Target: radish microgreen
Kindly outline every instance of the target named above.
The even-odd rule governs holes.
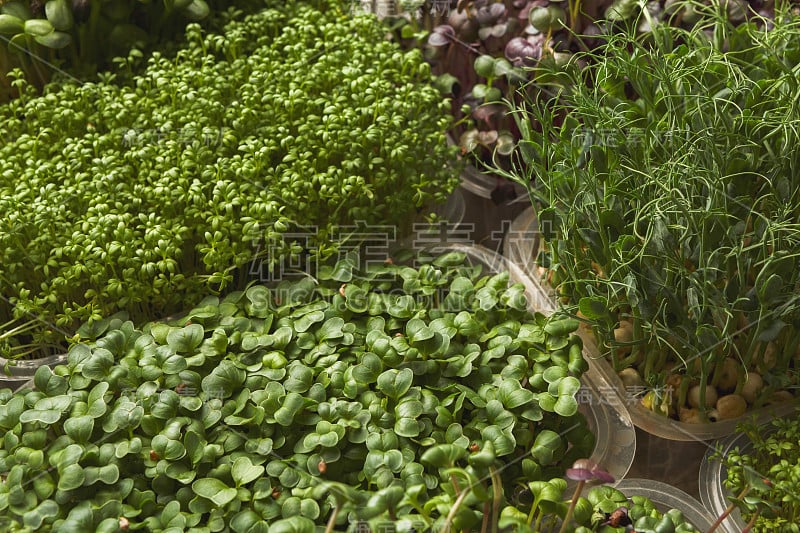
[[[165,531],[169,529],[312,532],[325,526],[329,532],[360,521],[371,532],[394,522],[402,530],[474,529],[503,521],[508,505],[533,516],[539,508],[554,512],[562,502],[558,490],[533,503],[518,489],[563,475],[566,468],[593,451],[594,439],[582,414],[576,412],[575,383],[585,370],[563,356],[580,343],[573,320],[530,313],[519,299],[519,286],[509,284],[508,273],[482,274],[479,266],[465,264],[465,254],[453,252],[418,267],[386,265],[366,270],[334,267],[328,273],[347,272],[347,282],[337,275],[317,279],[313,289],[288,301],[284,294],[302,281],[284,282],[271,288],[256,284],[221,298],[211,295],[178,320],[151,323],[138,330],[131,321],[112,320],[98,337],[77,342],[69,351],[67,364],[37,370],[34,389],[0,391],[0,475],[0,522],[5,530],[70,531],[116,531],[124,518],[131,530]],[[368,307],[347,305],[354,296],[367,299]],[[360,287],[358,294],[341,289],[343,283]]]

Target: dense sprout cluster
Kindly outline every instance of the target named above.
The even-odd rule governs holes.
[[[545,258],[561,296],[594,323],[603,350],[618,372],[631,368],[630,384],[654,389],[642,404],[653,411],[692,423],[737,418],[747,409],[794,399],[800,365],[800,312],[796,297],[800,284],[800,195],[798,137],[800,117],[792,96],[800,89],[796,73],[800,61],[799,18],[783,12],[769,32],[752,23],[735,26],[720,19],[711,38],[699,30],[687,31],[663,26],[644,42],[631,35],[610,36],[584,69],[577,62],[548,73],[554,97],[546,107],[532,101],[518,108],[520,127],[525,131],[517,153],[520,163],[511,177],[530,185],[548,248]]]
[[[488,523],[491,505],[496,525],[503,505],[533,516],[540,506],[529,498],[576,460],[593,452],[594,438],[577,406],[578,378],[586,371],[575,321],[530,314],[522,284],[510,285],[508,272],[483,276],[480,265],[466,265],[464,254],[449,253],[417,268],[389,265],[360,272],[345,260],[318,278],[283,283],[273,290],[259,284],[221,298],[209,297],[178,321],[151,323],[141,329],[119,319],[106,319],[83,331],[87,338],[70,349],[67,365],[40,368],[35,377],[35,390],[0,391],[0,475],[0,527],[5,531],[118,531],[123,522],[129,530],[162,531],[312,532],[325,523],[339,531],[361,520],[367,531],[385,531],[391,522],[398,531],[438,531],[451,522],[458,531]],[[560,503],[563,479],[542,498]]]
[[[723,481],[730,499],[738,506],[744,519],[748,521],[754,533],[792,533],[797,531],[800,518],[800,417],[775,418],[769,425],[760,426],[751,420],[737,428],[747,435],[750,442],[745,446],[736,448],[724,455],[718,453],[715,458],[723,462],[728,475]]]
[[[608,37],[621,33],[635,33],[642,40],[652,39],[654,29],[667,25],[688,29],[697,28],[711,36],[715,21],[724,20],[734,26],[752,20],[763,26],[771,26],[776,2],[730,0],[721,4],[704,0],[574,0],[567,2],[560,0],[414,0],[410,1],[387,1],[383,12],[393,12],[403,27],[397,34],[400,41],[423,47],[437,77],[437,84],[451,96],[452,112],[457,119],[452,132],[461,149],[475,161],[507,170],[511,167],[510,155],[522,134],[504,102],[522,103],[527,98],[537,98],[542,106],[551,94],[540,76],[541,69],[560,69],[570,61],[602,61],[603,53],[591,58],[581,53],[599,47]]]
[[[189,22],[198,22],[207,27],[216,27],[234,13],[242,11],[255,12],[265,4],[259,0],[182,0],[163,2],[144,2],[136,0],[119,0],[111,2],[100,0],[2,0],[0,6],[0,102],[5,102],[19,95],[8,74],[15,68],[20,68],[28,81],[41,89],[46,83],[68,72],[70,76],[84,77],[109,67],[115,57],[127,55],[133,49],[149,50],[156,47],[160,50],[174,46]]]
[[[0,301],[0,323],[35,316],[67,330],[78,321],[126,309],[134,320],[163,316],[197,302],[203,294],[232,285],[259,249],[271,265],[302,250],[282,237],[298,222],[313,228],[309,245],[325,256],[334,253],[338,226],[356,223],[403,223],[418,207],[444,198],[457,182],[457,174],[448,167],[446,104],[429,84],[429,69],[418,52],[404,53],[387,41],[374,17],[348,17],[337,3],[318,2],[318,8],[291,2],[229,24],[222,34],[203,35],[198,25],[188,27],[186,45],[173,59],[154,53],[143,72],[118,85],[110,82],[53,85],[39,98],[21,84],[24,96],[0,109],[4,129],[0,149],[0,287],[16,307]]]

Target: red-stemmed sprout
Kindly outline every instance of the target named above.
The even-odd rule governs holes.
[[[570,479],[578,481],[577,485],[559,533],[565,533],[574,513],[575,506],[580,496],[584,486],[587,482],[598,481],[602,483],[613,483],[615,480],[613,476],[601,468],[593,461],[589,459],[578,459],[573,464],[572,468],[566,470],[566,476]]]

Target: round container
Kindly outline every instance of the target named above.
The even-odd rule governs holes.
[[[728,499],[729,492],[723,483],[727,476],[727,470],[722,462],[713,458],[718,447],[723,456],[732,452],[734,448],[738,448],[743,454],[752,450],[752,444],[749,438],[743,433],[738,433],[717,442],[715,446],[709,449],[701,465],[699,473],[699,481],[700,497],[703,504],[712,515],[718,516],[722,515],[731,503]],[[721,528],[730,533],[739,533],[747,526],[738,508],[734,508],[722,523]],[[763,434],[769,434],[775,429],[771,426],[767,426],[763,428]]]
[[[460,188],[465,200],[465,213],[461,227],[468,231],[470,242],[486,246],[495,251],[501,251],[503,238],[513,220],[530,205],[530,200],[525,188],[518,184],[506,181],[482,172],[474,165],[465,161],[460,167]],[[449,133],[447,137],[449,145],[456,144]],[[506,187],[507,190],[500,191],[498,187]]]
[[[539,264],[539,253],[542,245],[541,236],[535,211],[531,205],[510,223],[510,225],[503,242],[503,255],[521,267],[528,276],[539,281],[543,288],[552,298],[556,297],[553,290],[546,282],[547,270]]]
[[[461,175],[461,188],[478,197],[494,201],[493,193],[501,183],[508,183],[513,189],[513,199],[507,202],[500,202],[501,205],[510,205],[519,202],[527,202],[529,201],[525,188],[519,184],[507,181],[495,176],[490,175],[480,171],[475,165],[468,161],[462,166]],[[447,139],[448,145],[456,145],[457,141],[453,137],[453,133],[447,133]]]
[[[602,375],[605,382],[611,385],[621,402],[625,403],[634,425],[651,434],[664,439],[676,441],[704,441],[717,439],[733,434],[737,424],[754,416],[762,423],[778,416],[782,416],[794,410],[800,400],[756,409],[749,410],[744,416],[734,419],[704,424],[689,424],[661,416],[645,408],[637,401],[632,401],[632,396],[607,360],[601,356],[591,330],[583,326],[579,331],[584,343],[584,354],[593,368]],[[519,266],[540,287],[540,291],[547,293],[551,300],[549,308],[555,308],[554,290],[546,284],[545,272],[537,263],[539,249],[538,224],[532,206],[513,221],[504,243],[504,255]]]
[[[584,342],[585,355],[589,361],[590,367],[593,367],[627,404],[629,414],[634,425],[651,434],[664,439],[678,441],[706,441],[719,439],[734,434],[739,423],[755,418],[758,423],[763,423],[775,418],[788,414],[795,410],[800,403],[800,398],[793,401],[749,410],[743,416],[733,419],[701,424],[690,424],[659,415],[647,409],[637,401],[631,401],[631,395],[608,361],[600,355],[592,332],[587,328],[582,328],[578,331]]]
[[[637,445],[636,456],[628,475],[634,478],[644,478],[666,482],[698,499],[700,498],[697,480],[698,473],[702,462],[708,449],[708,443],[704,441],[680,441],[663,439],[637,427],[636,429]]]
[[[619,405],[605,401],[604,392],[608,385],[602,378],[591,369],[582,376],[582,388],[579,394],[583,395],[579,405],[579,410],[586,418],[589,427],[596,438],[596,445],[590,459],[603,468],[618,481],[624,479],[630,469],[636,455],[637,443],[635,429],[625,409]]]
[[[437,206],[431,211],[441,220],[445,220],[454,225],[460,225],[464,219],[466,211],[466,203],[463,191],[458,187],[448,197],[447,201],[443,204]]]
[[[477,169],[474,165],[467,163],[464,167],[461,174],[461,187],[473,194],[482,198],[493,200],[493,193],[497,188],[499,184],[504,182],[500,178],[484,173]],[[505,203],[506,205],[520,201],[529,202],[525,189],[520,184],[512,183],[514,199]]]
[[[397,238],[401,244],[423,236],[437,235],[458,229],[463,226],[467,205],[464,192],[457,186],[442,204],[427,205],[421,208],[402,223],[396,226],[394,233],[382,242],[364,242],[363,245],[384,247]],[[431,214],[435,215],[435,221],[429,222],[427,218]]]
[[[581,378],[582,387],[579,392],[579,410],[586,418],[589,427],[596,437],[596,447],[590,459],[610,473],[618,481],[625,477],[633,462],[636,450],[636,439],[634,427],[624,407],[608,397],[607,392],[610,386],[599,373],[591,367]],[[524,287],[530,310],[534,312],[552,312],[552,304],[548,295],[542,290],[541,285],[532,280],[520,267],[506,258],[482,246],[451,243],[427,250],[436,253],[445,253],[451,251],[458,251],[466,254],[468,261],[472,264],[480,264],[490,273],[509,271],[510,283],[521,283]]]
[[[23,360],[8,360],[4,358],[0,358],[0,388],[10,388],[15,391],[33,378],[36,371],[40,366],[46,365],[52,367],[66,362],[67,358],[66,354],[60,354],[37,359]]]
[[[22,391],[25,389],[35,390],[35,383],[33,377],[29,380],[24,382],[15,389],[11,389],[16,392]]]
[[[644,496],[651,500],[657,509],[662,513],[674,508],[680,510],[686,519],[700,531],[707,531],[714,522],[716,518],[709,513],[695,498],[671,485],[653,480],[631,478],[622,481],[615,487],[627,496]]]

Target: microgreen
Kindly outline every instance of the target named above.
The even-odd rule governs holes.
[[[447,528],[460,531],[497,521],[517,485],[558,476],[578,458],[590,455],[594,444],[583,416],[574,411],[575,389],[551,385],[580,378],[583,368],[571,370],[564,354],[580,343],[573,320],[532,315],[505,273],[484,275],[480,267],[464,264],[465,255],[453,252],[415,268],[392,264],[362,270],[334,265],[301,297],[285,297],[304,281],[283,282],[271,289],[258,284],[220,298],[210,296],[180,319],[135,328],[131,322],[109,321],[104,332],[76,343],[69,351],[67,364],[37,370],[34,390],[0,391],[0,474],[0,517],[7,530],[67,531],[116,530],[123,518],[132,530],[163,531],[173,529],[310,532],[317,526],[332,531],[360,521],[374,532],[390,521],[401,531]],[[347,306],[350,297],[364,298],[368,306]],[[557,367],[563,370],[544,380],[540,374]]]
[[[541,69],[549,78],[549,104],[530,101],[514,110],[524,134],[517,153],[521,164],[509,176],[528,186],[548,244],[549,260],[560,297],[594,325],[603,351],[618,372],[632,366],[652,390],[642,404],[656,412],[693,422],[735,418],[747,407],[778,401],[797,385],[799,330],[797,297],[800,196],[796,179],[800,158],[790,147],[798,142],[800,116],[785,91],[798,85],[792,70],[800,61],[798,20],[780,16],[770,32],[751,24],[735,26],[720,17],[710,38],[704,31],[661,27],[648,42],[623,33],[606,38],[598,53],[588,53],[588,68],[572,61],[565,69]]]
[[[216,23],[237,10],[255,11],[260,5],[256,2],[236,2],[236,10],[226,0],[186,0],[178,2],[139,2],[132,0],[96,3],[89,0],[49,0],[38,2],[29,2],[22,0],[9,0],[0,3],[0,32],[3,42],[0,46],[0,103],[18,94],[7,75],[14,68],[19,67],[24,71],[28,81],[40,88],[53,78],[69,71],[69,75],[84,77],[110,66],[117,54],[126,57],[141,56],[140,50],[168,46],[171,40],[179,37],[188,22]]]
[[[528,533],[551,531],[575,533],[612,533],[631,530],[644,533],[655,532],[661,533],[668,532],[699,533],[698,529],[686,519],[680,509],[670,509],[665,512],[660,511],[650,499],[637,495],[628,496],[610,486],[596,486],[588,490],[586,496],[579,496],[580,490],[576,491],[572,498],[565,501],[563,496],[567,486],[563,479],[554,479],[547,481],[535,481],[527,483],[522,495],[524,499],[533,501],[530,512],[526,513],[514,506],[504,507],[499,525],[505,531],[516,531]]]
[[[65,334],[44,326],[51,323],[71,336],[79,323],[99,320],[123,309],[135,323],[184,310],[209,292],[243,287],[250,273],[266,276],[312,248],[325,257],[336,253],[338,239],[348,233],[347,225],[406,224],[416,209],[442,199],[457,184],[457,173],[447,166],[453,151],[446,144],[447,114],[419,51],[404,53],[385,40],[380,24],[370,16],[345,17],[339,2],[319,2],[320,9],[291,2],[230,23],[222,33],[205,34],[197,24],[188,26],[185,46],[172,58],[154,52],[142,74],[116,73],[118,83],[52,84],[40,98],[21,85],[24,96],[0,109],[4,129],[0,147],[0,287],[7,300],[0,301],[0,322],[38,317],[39,329],[17,343],[22,354],[30,343],[62,341]]]
[[[800,467],[800,417],[775,418],[765,426],[761,426],[751,419],[739,425],[737,429],[747,435],[749,442],[746,447],[735,448],[724,455],[718,452],[712,459],[723,462],[728,477],[722,482],[730,495],[731,507],[717,522],[722,521],[733,508],[738,507],[750,530],[757,533],[795,531],[800,520],[800,507],[798,482]]]
[[[402,16],[390,17],[396,38],[403,43],[411,42],[424,49],[437,77],[436,84],[451,100],[451,111],[456,120],[452,133],[463,153],[491,172],[496,166],[507,171],[511,166],[510,156],[523,133],[504,104],[507,100],[518,104],[528,99],[537,99],[548,82],[537,66],[561,70],[578,53],[598,48],[607,36],[632,31],[641,39],[653,39],[653,30],[663,25],[706,28],[716,19],[722,18],[733,25],[772,16],[772,5],[764,6],[758,14],[743,2],[727,2],[724,6],[710,5],[692,1],[662,2],[641,2],[633,0],[578,0],[543,2],[536,0],[428,0],[424,2],[389,2]],[[582,65],[605,54],[598,50],[596,55],[579,54]]]

